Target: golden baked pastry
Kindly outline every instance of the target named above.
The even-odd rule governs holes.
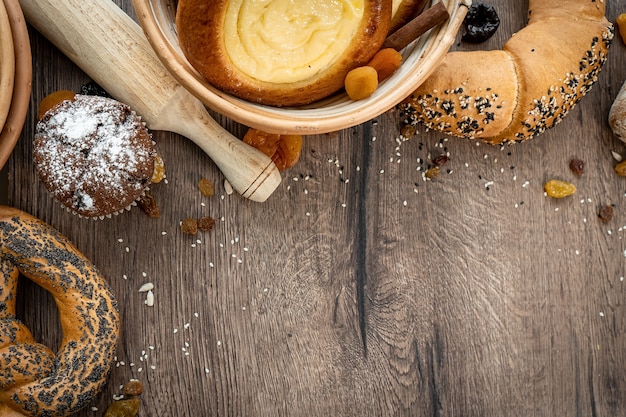
[[[60,417],[69,415],[84,408],[97,396],[106,382],[111,368],[120,330],[120,322],[117,302],[107,283],[94,266],[71,242],[52,227],[31,215],[13,208],[0,206],[0,263],[2,274],[0,278],[0,376],[0,416],[41,416]],[[51,293],[58,307],[63,334],[63,338],[56,354],[46,346],[36,342],[28,328],[15,315],[18,278],[20,273]]]
[[[493,144],[522,141],[533,137],[560,122],[588,91],[596,81],[613,38],[612,24],[605,18],[605,2],[588,0],[529,0],[529,24],[509,38],[502,50],[484,51],[450,52],[434,73],[408,98],[405,110],[410,121],[422,123],[429,128],[460,137],[477,138]]]
[[[180,0],[178,4],[176,22],[181,49],[192,66],[214,86],[230,94],[253,102],[277,106],[291,106],[311,103],[342,89],[346,72],[352,69],[366,64],[377,51],[387,35],[391,19],[392,5],[391,0],[376,0],[295,2],[282,0],[269,0],[258,2],[243,0]]]
[[[422,12],[428,2],[427,0],[392,0],[392,18],[389,31],[391,33],[398,29]]]

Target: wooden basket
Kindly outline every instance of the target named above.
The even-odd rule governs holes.
[[[248,102],[225,93],[212,86],[190,65],[179,47],[175,19],[177,0],[133,0],[138,19],[148,39],[159,58],[175,78],[189,91],[211,109],[242,124],[272,133],[287,134],[318,134],[336,131],[354,126],[370,120],[391,109],[411,94],[431,73],[441,61],[454,42],[472,0],[442,0],[450,14],[450,19],[422,36],[403,51],[404,62],[399,70],[381,84],[372,96],[365,100],[352,101],[343,92],[308,106],[294,107],[275,107]]]
[[[32,60],[29,37],[27,26],[18,0],[0,0],[0,6],[5,13],[6,19],[0,16],[0,119],[0,169],[3,168],[14,148],[21,134],[28,110],[32,85]],[[10,38],[10,44],[6,42],[6,38]],[[6,64],[11,61],[11,68]],[[9,30],[9,36],[4,32]]]

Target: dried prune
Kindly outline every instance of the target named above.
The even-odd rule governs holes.
[[[473,43],[478,43],[486,41],[488,39],[495,33],[499,26],[500,20],[495,8],[491,5],[483,3],[472,3],[468,11],[464,20],[465,31],[462,36],[462,41]]]
[[[80,94],[85,95],[101,96],[104,97],[112,98],[112,96],[98,84],[93,81],[91,81],[81,86]]]

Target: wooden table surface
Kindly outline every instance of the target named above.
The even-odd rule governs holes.
[[[37,216],[66,234],[109,280],[121,304],[122,332],[116,363],[104,393],[79,416],[102,416],[125,382],[134,377],[144,384],[139,416],[626,416],[626,179],[614,174],[614,152],[626,156],[626,146],[612,135],[607,123],[608,110],[626,76],[626,48],[617,35],[597,84],[559,126],[528,142],[504,148],[448,137],[418,127],[416,136],[400,141],[401,114],[394,109],[363,125],[333,134],[306,137],[300,162],[282,175],[282,184],[264,204],[225,193],[222,175],[208,157],[188,139],[166,132],[152,132],[167,166],[167,181],[151,188],[161,210],[161,218],[151,219],[138,209],[101,221],[84,220],[62,210],[38,180],[32,161],[32,142],[37,104],[46,94],[59,89],[77,90],[91,79],[31,27],[34,72],[31,106],[22,137],[8,164],[8,203]],[[24,279],[20,283],[19,314],[40,341],[54,348],[62,338],[56,308],[51,295]],[[494,0],[503,23],[493,39],[473,48],[496,49],[525,23],[527,1]],[[577,184],[577,195],[559,201],[544,196],[543,184],[554,177]],[[207,215],[218,219],[213,231],[192,236],[180,233],[180,220]],[[451,157],[438,178],[425,182],[422,175],[433,157],[446,153]],[[196,186],[201,177],[216,183],[217,195],[204,198]],[[606,1],[609,21],[626,10],[626,0]],[[139,288],[148,281],[154,284],[155,306],[148,307]],[[581,158],[587,166],[583,177],[577,177],[568,169],[571,158]],[[599,207],[609,204],[615,208],[615,216],[607,225],[598,219]],[[246,128],[216,115],[225,128],[241,138]],[[134,18],[131,0],[115,1]]]

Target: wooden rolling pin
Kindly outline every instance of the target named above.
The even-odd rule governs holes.
[[[129,105],[142,117],[150,129],[171,131],[189,138],[208,154],[236,191],[245,197],[258,202],[265,201],[281,182],[281,175],[270,158],[232,135],[220,126],[209,114],[203,104],[176,81],[158,59],[139,25],[114,3],[110,0],[19,0],[26,20],[112,96]]]

